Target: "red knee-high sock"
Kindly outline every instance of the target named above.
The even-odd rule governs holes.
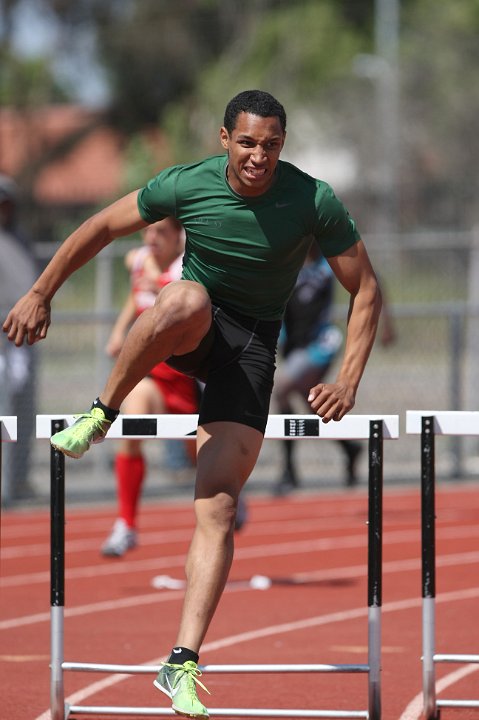
[[[117,483],[118,500],[119,510],[119,517],[123,519],[128,527],[135,527],[135,522],[139,499],[145,472],[145,462],[143,456],[131,456],[119,453],[115,459],[115,468]]]

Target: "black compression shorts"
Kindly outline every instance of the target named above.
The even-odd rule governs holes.
[[[195,351],[186,355],[170,357],[166,362],[172,367],[205,383],[199,414],[199,425],[219,421],[237,422],[255,428],[264,434],[268,416],[275,369],[276,346],[282,321],[261,321],[213,306],[213,321],[209,331]]]

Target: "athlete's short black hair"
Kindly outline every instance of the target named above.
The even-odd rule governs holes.
[[[224,126],[230,135],[236,125],[238,115],[242,112],[248,113],[262,117],[278,117],[283,131],[286,132],[286,114],[284,108],[279,101],[275,99],[272,95],[264,91],[258,90],[248,90],[240,93],[231,99],[226,107],[224,118]]]

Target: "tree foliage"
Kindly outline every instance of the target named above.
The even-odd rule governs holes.
[[[260,87],[274,93],[289,109],[297,106],[318,107],[336,83],[346,82],[351,74],[351,62],[356,53],[370,47],[370,42],[351,24],[346,23],[337,3],[330,1],[305,0],[301,2],[276,3],[274,10],[270,8],[245,17],[241,33],[226,47],[218,59],[204,68],[197,85],[187,102],[174,102],[168,108],[165,123],[172,137],[176,138],[176,148],[180,157],[217,148],[217,132],[212,134],[212,127],[217,128],[226,101],[234,94],[248,87]]]
[[[477,141],[477,129],[479,113],[479,84],[477,80],[477,69],[479,65],[479,0],[457,0],[439,3],[429,0],[421,0],[410,8],[404,19],[402,67],[403,87],[403,134],[402,141],[405,152],[403,179],[408,195],[415,195],[416,205],[425,204],[436,225],[448,224],[470,228],[477,220],[479,145]]]
[[[238,90],[258,85],[276,94],[285,104],[292,118],[301,111],[331,146],[349,146],[354,150],[363,184],[367,183],[377,141],[377,129],[374,81],[354,76],[354,59],[358,53],[374,54],[374,0],[74,0],[0,0],[0,102],[22,108],[76,98],[75,78],[69,82],[58,71],[60,57],[80,66],[79,73],[103,73],[106,79],[105,119],[131,136],[130,155],[138,173],[149,165],[144,146],[135,137],[146,126],[159,126],[169,134],[174,160],[188,160],[218,149],[217,134],[225,102]],[[401,13],[400,60],[401,89],[400,118],[402,217],[405,227],[435,223],[471,225],[476,220],[479,149],[476,132],[479,103],[478,64],[479,0],[399,0]],[[56,43],[39,58],[25,57],[15,49],[12,40],[18,9],[29,2],[47,16],[58,30]],[[91,38],[90,61],[83,72],[85,38]]]

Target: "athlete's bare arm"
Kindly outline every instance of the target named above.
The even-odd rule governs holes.
[[[352,409],[355,403],[356,392],[374,342],[381,308],[381,296],[378,284],[363,242],[360,241],[340,255],[327,259],[336,277],[350,295],[347,336],[342,362],[335,382],[319,384],[312,388],[308,397],[312,410],[326,422],[333,420],[339,420]]]
[[[40,276],[27,294],[20,299],[9,313],[3,325],[3,329],[9,340],[20,346],[26,340],[29,345],[45,338],[50,324],[50,304],[53,296],[71,274],[84,265],[96,255],[115,238],[130,234],[146,226],[139,213],[137,205],[138,191],[134,191],[99,212],[88,219],[64,241]]]

